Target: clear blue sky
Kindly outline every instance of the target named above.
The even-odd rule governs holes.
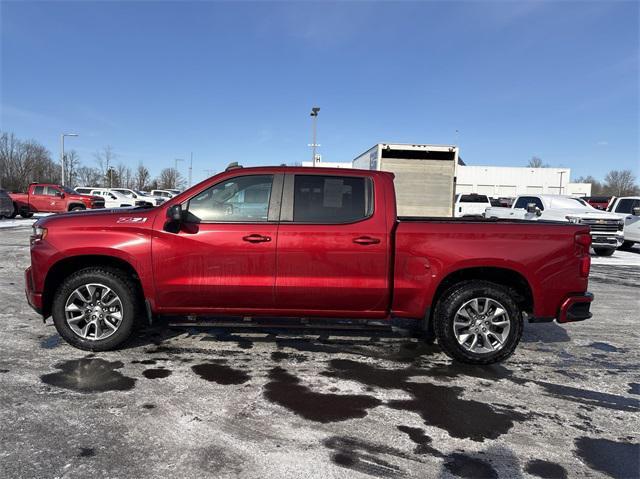
[[[1,129],[44,143],[57,159],[61,131],[73,131],[82,135],[66,144],[78,151],[84,163],[94,165],[93,151],[111,144],[122,162],[135,166],[141,160],[155,173],[194,152],[194,181],[204,178],[204,169],[219,170],[232,160],[251,165],[301,161],[310,158],[310,107],[320,105],[318,140],[325,161],[348,161],[376,142],[449,143],[458,141],[466,163],[523,166],[533,154],[555,166],[572,167],[572,176],[591,174],[601,178],[610,168],[639,170],[639,2],[424,2],[420,3],[10,2],[1,2]]]

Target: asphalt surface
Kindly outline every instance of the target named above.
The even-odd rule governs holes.
[[[45,325],[27,305],[23,291],[23,271],[28,264],[28,222],[17,221],[0,230],[0,477],[274,477],[281,478],[334,477],[443,477],[485,478],[639,477],[639,363],[640,249],[594,260],[590,289],[596,294],[592,320],[564,326],[553,323],[526,326],[523,342],[509,362],[488,367],[471,367],[452,363],[436,346],[423,345],[414,337],[386,332],[347,332],[228,328],[210,329],[155,327],[121,351],[93,355],[73,348],[60,339],[50,321]]]

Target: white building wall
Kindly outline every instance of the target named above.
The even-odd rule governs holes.
[[[483,194],[494,197],[513,197],[525,194],[570,194],[567,187],[570,183],[570,168],[541,168],[459,165],[457,173],[456,193],[474,193]]]

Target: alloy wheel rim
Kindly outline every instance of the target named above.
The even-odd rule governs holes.
[[[65,313],[66,323],[76,335],[85,340],[97,341],[106,339],[115,333],[122,323],[123,311],[122,301],[112,289],[105,285],[98,283],[88,283],[77,288],[69,295],[65,304]]]
[[[473,353],[491,353],[499,351],[505,346],[510,330],[510,321],[506,308],[500,303],[492,298],[478,297],[465,302],[458,310],[455,315],[453,325],[454,334],[458,343],[466,350]]]

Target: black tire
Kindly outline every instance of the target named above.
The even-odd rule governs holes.
[[[129,339],[137,327],[141,316],[139,288],[126,274],[117,269],[102,267],[92,267],[78,271],[65,279],[55,293],[52,305],[52,315],[55,326],[58,332],[69,344],[80,349],[92,351],[105,351],[117,349]],[[112,289],[118,296],[122,303],[122,320],[117,330],[110,336],[101,340],[84,339],[73,331],[66,321],[65,314],[65,304],[68,298],[76,288],[89,283],[100,283]]]
[[[22,211],[21,213],[20,211],[20,216],[26,219],[33,217],[34,213],[26,211]]]
[[[513,354],[521,338],[523,330],[523,321],[520,309],[514,299],[515,291],[499,284],[481,280],[471,280],[459,283],[453,286],[442,295],[436,306],[433,317],[435,334],[439,345],[447,355],[453,359],[464,363],[485,365],[503,361]],[[510,329],[501,349],[494,352],[482,353],[471,352],[458,343],[454,333],[453,323],[457,312],[467,301],[480,297],[493,299],[502,305],[506,310],[510,324]]]
[[[79,205],[75,205],[70,208],[69,211],[82,211],[86,209],[84,206]]]
[[[618,248],[621,250],[627,251],[631,250],[634,244],[634,242],[632,241],[624,241],[620,247]]]
[[[594,248],[594,251],[597,256],[611,256],[615,253],[615,248],[596,248],[598,247]]]
[[[9,215],[5,215],[6,218],[12,219],[16,217],[18,212],[17,207],[14,202],[14,207],[13,211]]]

